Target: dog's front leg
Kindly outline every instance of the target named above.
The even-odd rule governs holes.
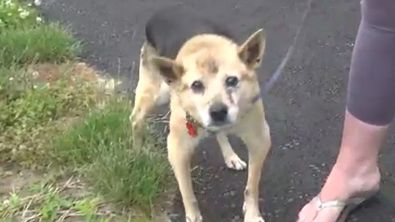
[[[261,176],[262,168],[265,160],[269,152],[271,146],[270,131],[268,124],[264,122],[261,127],[257,126],[250,126],[256,129],[252,132],[246,133],[241,136],[247,147],[249,152],[248,175],[246,187],[244,193],[244,201],[243,208],[244,218],[244,222],[264,222],[259,210],[259,184]]]
[[[202,217],[198,205],[197,200],[194,194],[192,184],[190,168],[190,162],[195,148],[197,144],[198,140],[194,138],[189,139],[183,138],[180,134],[173,132],[173,134],[171,129],[167,139],[168,149],[168,157],[174,173],[178,183],[182,198],[186,216],[186,222],[202,222]]]
[[[247,165],[234,151],[230,144],[226,134],[221,132],[217,134],[217,140],[220,146],[223,157],[225,161],[225,163],[229,169],[239,170],[243,170],[246,169]]]

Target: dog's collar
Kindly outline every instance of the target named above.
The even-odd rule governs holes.
[[[197,132],[198,128],[204,128],[202,124],[201,124],[197,121],[187,112],[186,113],[186,122],[185,124],[188,131],[188,133],[191,137],[195,137],[197,136]]]
[[[204,129],[205,131],[210,133],[211,134],[215,134],[219,132],[220,131],[214,131],[210,129],[203,126],[203,124],[202,124],[190,115],[189,112],[186,112],[186,118],[185,116],[186,121],[185,125],[188,131],[188,134],[193,137],[196,137],[198,132],[198,128]],[[251,105],[255,104],[260,98],[261,100],[261,94],[259,93],[251,99]],[[248,111],[244,114],[246,114],[250,111]]]

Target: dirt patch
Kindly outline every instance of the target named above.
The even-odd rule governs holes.
[[[28,66],[28,72],[32,74],[35,79],[41,81],[46,82],[52,84],[57,82],[65,77],[64,75],[65,71],[70,74],[68,79],[75,82],[75,77],[80,77],[83,81],[95,82],[99,81],[101,73],[93,68],[89,66],[85,63],[68,63],[64,65],[59,65],[48,63],[44,63],[42,64],[36,64]]]
[[[0,198],[3,199],[12,192],[17,192],[19,191],[28,185],[31,184],[35,183],[41,180],[42,176],[42,174],[40,174],[31,170],[25,169],[23,169],[19,167],[15,164],[2,164],[4,165],[0,165]]]
[[[62,80],[66,80],[69,85],[72,86],[78,81],[81,81],[91,83],[97,86],[101,90],[107,93],[111,93],[114,91],[115,87],[121,84],[121,82],[111,78],[104,78],[105,75],[106,74],[85,63],[81,62],[70,62],[60,65],[58,65],[49,63],[35,64],[28,66],[27,70],[29,74],[31,74],[35,80],[46,83],[52,85]]]
[[[168,217],[166,213],[169,206],[170,202],[162,206],[149,220],[144,213],[136,209],[128,207],[124,207],[120,208],[112,203],[103,201],[99,196],[93,195],[87,182],[82,177],[74,177],[70,174],[48,175],[30,170],[21,169],[16,165],[7,165],[3,164],[0,168],[0,218],[6,215],[6,218],[12,218],[17,221],[39,221],[51,214],[60,221],[67,222],[76,222],[85,221],[88,217],[95,221],[101,221],[99,218],[105,219],[110,222],[131,221],[126,218],[134,217],[136,222],[163,222],[168,221]],[[13,204],[18,206],[6,207]],[[173,194],[171,196],[167,199],[173,199]],[[11,200],[13,195],[14,201]]]

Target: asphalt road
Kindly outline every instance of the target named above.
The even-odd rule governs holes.
[[[359,0],[349,1],[333,1],[315,0],[295,53],[288,64],[280,80],[266,98],[267,116],[272,129],[273,147],[265,165],[261,186],[261,209],[267,222],[293,222],[299,210],[307,200],[318,192],[336,156],[340,142],[347,78],[351,53],[360,15]],[[71,25],[79,37],[86,42],[86,50],[83,56],[85,60],[101,69],[123,78],[128,89],[133,89],[136,84],[139,48],[142,41],[144,23],[153,11],[168,4],[184,4],[210,17],[226,22],[238,32],[241,38],[245,38],[258,27],[264,27],[268,35],[266,53],[260,73],[262,85],[277,68],[292,40],[308,1],[284,0],[261,1],[257,0],[240,1],[236,0],[217,1],[207,0],[77,0],[43,0],[42,10],[47,17]],[[218,145],[213,139],[207,139],[197,152],[195,164],[201,166],[194,171],[195,181],[195,188],[204,219],[209,222],[234,221],[242,221],[242,196],[246,176],[245,172],[233,172],[225,169]],[[349,220],[364,222],[388,222],[395,221],[395,210],[388,203],[378,200],[365,209],[359,211]],[[395,173],[395,151],[389,147],[395,142],[393,135],[383,152],[382,162],[385,167]],[[238,139],[232,139],[232,143],[238,153],[246,160],[246,152]],[[179,195],[174,201],[174,210],[170,213],[184,214]]]

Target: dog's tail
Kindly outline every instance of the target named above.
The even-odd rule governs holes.
[[[154,47],[151,45],[146,41],[145,41],[142,46],[140,52],[140,66],[142,66],[150,71],[146,73],[150,73],[154,75],[159,74],[154,70],[157,68],[152,65],[152,58],[158,56],[158,54]]]

